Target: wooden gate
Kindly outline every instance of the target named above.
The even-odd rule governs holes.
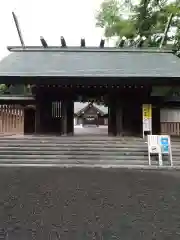
[[[18,133],[19,134],[23,134],[24,132],[24,110],[22,106],[18,105],[0,105],[0,134],[14,134]]]

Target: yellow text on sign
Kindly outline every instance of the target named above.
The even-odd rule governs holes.
[[[143,120],[145,118],[149,119],[152,118],[152,108],[151,104],[144,104],[143,107]]]

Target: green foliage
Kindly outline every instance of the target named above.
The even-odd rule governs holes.
[[[166,0],[142,0],[137,4],[133,5],[131,1],[123,0],[125,1],[109,0],[105,0],[101,5],[96,17],[96,26],[104,28],[104,33],[105,37],[119,36],[120,37],[125,36],[130,39],[136,35],[145,36],[149,39],[152,35],[156,34],[160,34],[164,33],[169,17],[172,12],[173,18],[171,23],[171,27],[176,27],[180,29],[180,2],[179,0],[170,3]],[[180,31],[179,29],[174,37],[178,43],[180,37]],[[129,10],[128,14],[126,16],[127,10]]]
[[[141,0],[141,4],[137,7],[136,12],[136,25],[138,32],[140,35],[151,36],[152,34],[163,33],[164,31],[170,15],[172,13],[174,17],[171,23],[172,28],[177,26],[177,19],[180,15],[180,10],[177,6],[176,3],[170,3],[170,4],[165,0],[158,0],[160,1],[154,0],[148,0],[149,4],[146,4],[146,0]]]
[[[120,9],[120,5],[118,1],[114,0],[109,1],[105,0],[107,1],[102,2],[101,7],[98,13],[97,18],[97,26],[102,28],[105,27],[112,26],[118,22],[119,21]]]
[[[32,93],[32,91],[31,86],[21,85],[12,85],[8,86],[4,84],[0,84],[0,94],[4,94],[7,93],[17,95],[31,95]]]
[[[134,19],[135,24],[136,28],[138,34],[143,35],[144,35],[147,37],[151,36],[152,34],[161,33],[164,31],[164,24],[166,24],[168,19],[168,15],[165,15],[163,12],[163,7],[165,6],[166,2],[167,1],[161,0],[141,0],[139,5],[136,5],[134,9],[135,14]]]
[[[131,20],[120,19],[122,20],[120,21],[119,21],[115,24],[112,26],[106,27],[105,30],[105,35],[106,37],[117,36],[126,36],[128,38],[132,38],[134,37],[136,33],[135,31],[134,22]]]
[[[121,3],[120,5],[120,1],[114,0],[105,0],[101,5],[96,17],[97,23],[96,21],[96,26],[99,27],[104,28],[105,32],[104,33],[106,37],[119,36],[120,32],[122,33],[123,31],[124,35],[129,35],[130,31],[129,30],[130,28],[132,33],[134,29],[134,23],[130,20],[125,20],[123,17],[123,11],[126,11],[129,5],[127,2],[127,0],[121,1]]]
[[[6,93],[4,92],[8,89],[7,85],[3,84],[0,84],[0,94]]]

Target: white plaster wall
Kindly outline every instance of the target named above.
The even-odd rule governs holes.
[[[160,110],[160,121],[163,122],[180,122],[180,108],[164,108]]]

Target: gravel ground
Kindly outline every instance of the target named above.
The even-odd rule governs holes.
[[[78,240],[85,239],[99,239],[108,240],[112,239],[135,240],[143,239],[148,240],[159,240],[180,239],[180,172],[174,170],[170,171],[111,169],[82,169],[74,168],[70,169],[54,168],[0,168],[0,239],[17,240],[43,239],[41,240],[58,239]]]

